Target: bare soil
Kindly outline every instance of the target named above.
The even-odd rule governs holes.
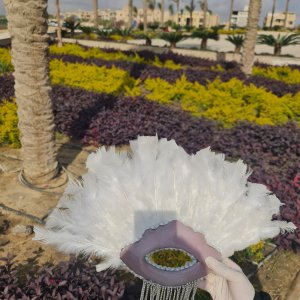
[[[62,194],[65,186],[47,192],[43,192],[30,189],[19,183],[18,176],[21,166],[21,155],[20,150],[2,147],[0,150],[0,192],[0,257],[4,257],[10,254],[15,255],[18,262],[24,266],[41,266],[47,263],[56,263],[70,259],[68,255],[60,253],[53,248],[32,240],[33,236],[32,230],[33,226],[42,225],[38,223],[44,220],[54,207]],[[252,282],[257,289],[266,291],[271,295],[273,300],[284,300],[287,293],[293,280],[300,268],[300,258],[297,254],[286,251],[279,251],[261,267],[256,275],[251,278]],[[71,142],[64,138],[60,138],[58,145],[58,155],[60,163],[67,169],[69,176],[78,177],[86,172],[85,165],[86,159],[90,152],[95,151],[96,147],[84,147],[76,142]]]

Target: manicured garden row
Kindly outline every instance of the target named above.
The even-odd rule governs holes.
[[[238,121],[248,121],[263,125],[267,124],[272,125],[278,125],[283,124],[289,121],[294,121],[300,123],[300,93],[293,96],[289,94],[279,97],[253,85],[245,86],[242,81],[233,78],[227,82],[223,82],[218,79],[210,83],[205,86],[198,83],[192,83],[183,77],[171,84],[163,79],[146,79],[143,83],[129,76],[128,72],[114,67],[110,68],[100,67],[93,65],[89,65],[66,63],[59,60],[50,61],[51,79],[53,84],[65,85],[73,87],[78,87],[97,92],[117,95],[124,94],[132,96],[139,96],[144,94],[146,99],[168,105],[175,105],[184,110],[189,112],[195,116],[202,116],[216,121],[226,127],[234,126]]]
[[[253,70],[253,75],[256,76],[262,76],[268,78],[274,79],[276,80],[285,82],[285,83],[294,85],[295,84],[300,84],[300,70],[295,68],[293,69],[288,66],[270,66],[266,67],[254,67]]]
[[[108,68],[115,66],[128,72],[133,77],[136,79],[146,80],[148,78],[160,78],[174,84],[184,74],[189,81],[193,82],[197,82],[203,85],[207,85],[208,82],[219,78],[224,82],[231,80],[233,78],[237,78],[243,81],[246,85],[253,84],[259,87],[263,87],[278,96],[282,96],[288,93],[295,94],[300,92],[300,84],[288,84],[282,81],[277,80],[264,77],[265,76],[251,76],[247,78],[241,71],[239,68],[233,68],[226,71],[227,72],[218,71],[216,66],[216,70],[206,69],[187,69],[173,70],[169,68],[164,68],[146,64],[147,63],[135,63],[124,61],[119,61],[90,58],[83,58],[79,56],[71,55],[62,55],[52,54],[50,58],[62,60],[67,63],[77,63],[90,65],[92,64],[100,67],[104,66]]]

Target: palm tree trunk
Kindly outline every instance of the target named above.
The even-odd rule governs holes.
[[[33,0],[29,1],[19,0],[4,0],[7,14],[9,31],[12,39],[12,62],[14,67],[15,89],[16,100],[18,108],[19,127],[21,135],[23,166],[24,174],[27,180],[34,184],[43,184],[54,178],[58,173],[58,163],[56,157],[54,130],[54,119],[50,95],[51,89],[49,77],[48,58],[47,12],[47,0]]]
[[[274,15],[276,6],[276,0],[273,0],[272,10],[272,14],[270,24],[270,28],[273,28]]]
[[[164,24],[164,18],[165,4],[165,0],[161,0],[161,10],[160,23],[162,27]]]
[[[204,8],[203,12],[204,16],[203,23],[204,28],[208,27],[207,26],[207,17],[208,5],[207,0],[204,0]]]
[[[280,56],[281,54],[282,46],[280,45],[275,45],[274,48],[274,56]]]
[[[148,23],[147,25],[148,21],[147,19],[148,9],[148,2],[147,0],[143,0],[143,13],[144,29],[145,34],[148,30]]]
[[[131,28],[133,20],[133,0],[128,0],[128,28]]]
[[[232,25],[231,22],[233,11],[234,4],[234,0],[231,0],[230,3],[230,10],[228,24],[229,24],[228,27],[229,25],[228,29],[230,30]]]
[[[98,0],[93,0],[93,4],[94,18],[94,27],[98,29],[99,26],[97,25],[99,25],[98,20]]]
[[[287,27],[288,23],[287,25],[288,16],[289,4],[289,0],[286,0],[285,13],[285,18],[284,27],[287,28],[288,26]]]
[[[180,8],[179,5],[180,5],[179,0],[176,2],[177,10],[177,22],[179,26],[180,23],[179,18],[180,20],[179,13]]]
[[[207,43],[208,39],[206,38],[202,38],[200,48],[202,50],[206,50],[207,48]]]
[[[193,24],[193,12],[194,0],[191,0],[190,11],[190,25],[192,28]]]
[[[248,19],[247,28],[245,36],[245,41],[243,46],[242,65],[242,70],[246,75],[250,75],[252,73],[252,69],[254,61],[255,53],[256,40],[257,36],[258,25],[260,17],[261,9],[261,0],[250,0],[249,10],[249,14]]]
[[[237,53],[241,53],[242,45],[236,45],[235,47],[235,51],[233,52]]]
[[[60,11],[60,2],[61,1],[57,0],[55,2],[56,9],[57,23],[57,32],[58,46],[61,47],[62,47],[63,43],[62,42],[62,30],[61,26]]]

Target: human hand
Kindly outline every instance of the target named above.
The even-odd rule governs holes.
[[[198,287],[205,290],[211,294],[213,300],[253,300],[255,296],[255,291],[252,285],[239,266],[231,260],[227,258],[224,258],[222,263],[212,257],[208,257],[205,261],[207,265],[212,272],[205,277],[199,281]]]

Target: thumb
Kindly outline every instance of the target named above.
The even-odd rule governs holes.
[[[212,257],[207,257],[205,260],[205,262],[210,269],[217,275],[225,278],[226,280],[231,281],[236,281],[240,280],[241,276],[241,272],[232,268],[225,264],[219,261]]]

